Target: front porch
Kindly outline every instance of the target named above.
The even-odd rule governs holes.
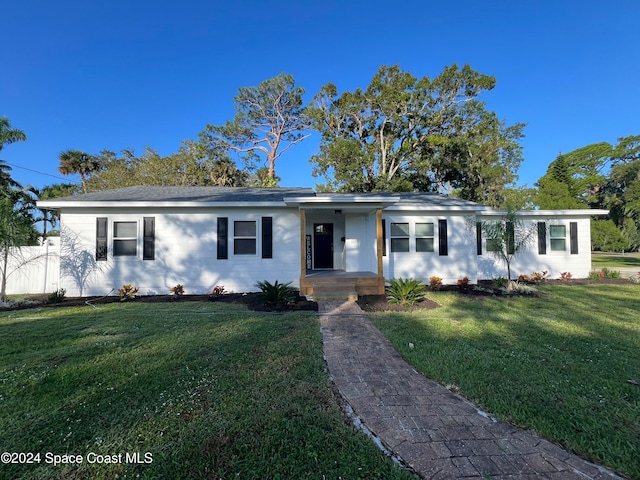
[[[380,276],[376,273],[367,271],[349,272],[342,270],[307,270],[304,275],[300,277],[300,291],[302,295],[309,295],[315,298],[340,297],[347,297],[352,300],[356,300],[359,295],[367,295],[384,294],[385,288],[385,282],[384,277]]]

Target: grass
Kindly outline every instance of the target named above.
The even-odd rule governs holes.
[[[381,453],[367,437],[349,424],[335,400],[322,357],[322,345],[317,316],[307,313],[275,315],[257,314],[237,305],[209,303],[135,304],[108,304],[95,309],[89,307],[30,310],[0,313],[0,443],[4,451],[40,453],[40,463],[21,465],[0,465],[1,478],[47,479],[178,478],[414,478]],[[46,454],[82,454],[83,464],[54,466],[47,462]],[[89,464],[89,454],[109,455],[123,463]],[[136,453],[144,463],[126,463],[127,456]]]
[[[430,298],[441,304],[443,308],[406,313],[372,313],[375,323],[409,362],[428,376],[458,391],[494,416],[534,431],[561,444],[582,456],[615,469],[634,478],[640,478],[640,388],[627,380],[640,380],[640,287],[636,285],[542,286],[543,298],[484,298],[480,300],[444,292],[432,292]]]
[[[625,253],[624,255],[618,254],[592,252],[592,267],[595,269],[606,267],[625,267],[638,268],[640,271],[640,252]]]

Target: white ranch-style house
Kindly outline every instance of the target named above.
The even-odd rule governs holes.
[[[98,192],[37,202],[39,207],[60,211],[61,235],[59,285],[70,296],[91,296],[106,295],[129,283],[139,287],[141,294],[167,294],[171,287],[183,283],[188,294],[206,294],[218,285],[235,292],[256,292],[256,282],[264,280],[286,282],[300,288],[302,294],[313,295],[327,288],[349,289],[358,294],[384,293],[385,282],[392,278],[416,278],[428,283],[430,276],[440,276],[446,285],[468,276],[470,283],[506,275],[506,266],[487,251],[487,242],[477,225],[505,214],[473,202],[432,193],[317,193],[308,188],[163,187],[141,186]],[[522,218],[537,227],[537,233],[525,252],[515,258],[512,265],[512,274],[548,271],[550,278],[558,278],[562,272],[571,272],[574,278],[587,277],[591,268],[590,235],[590,216],[608,213],[601,210],[567,210],[563,211],[521,211]]]

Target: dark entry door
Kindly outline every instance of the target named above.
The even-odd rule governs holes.
[[[321,223],[319,224],[314,224],[314,268],[320,269],[325,268],[333,268],[333,223]]]

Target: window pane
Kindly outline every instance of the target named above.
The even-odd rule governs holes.
[[[434,252],[434,239],[432,238],[416,238],[416,252]]]
[[[391,236],[409,236],[409,224],[407,223],[391,223],[391,228],[390,232]]]
[[[391,252],[409,252],[409,239],[407,238],[392,238],[391,241]]]
[[[137,222],[114,222],[114,238],[126,238],[137,237]]]
[[[113,245],[114,252],[114,256],[136,256],[137,254],[136,247],[137,249],[137,242],[136,238],[131,240],[114,240]]]
[[[415,228],[415,233],[416,237],[434,237],[434,223],[416,223]]]
[[[550,241],[550,245],[551,251],[564,251],[566,250],[565,245],[565,239],[553,239],[553,237]]]
[[[256,221],[234,221],[234,236],[256,236]]]
[[[234,255],[256,255],[256,239],[234,239]]]
[[[550,227],[550,237],[562,238],[566,237],[566,226],[562,225],[553,225],[551,226]]]

